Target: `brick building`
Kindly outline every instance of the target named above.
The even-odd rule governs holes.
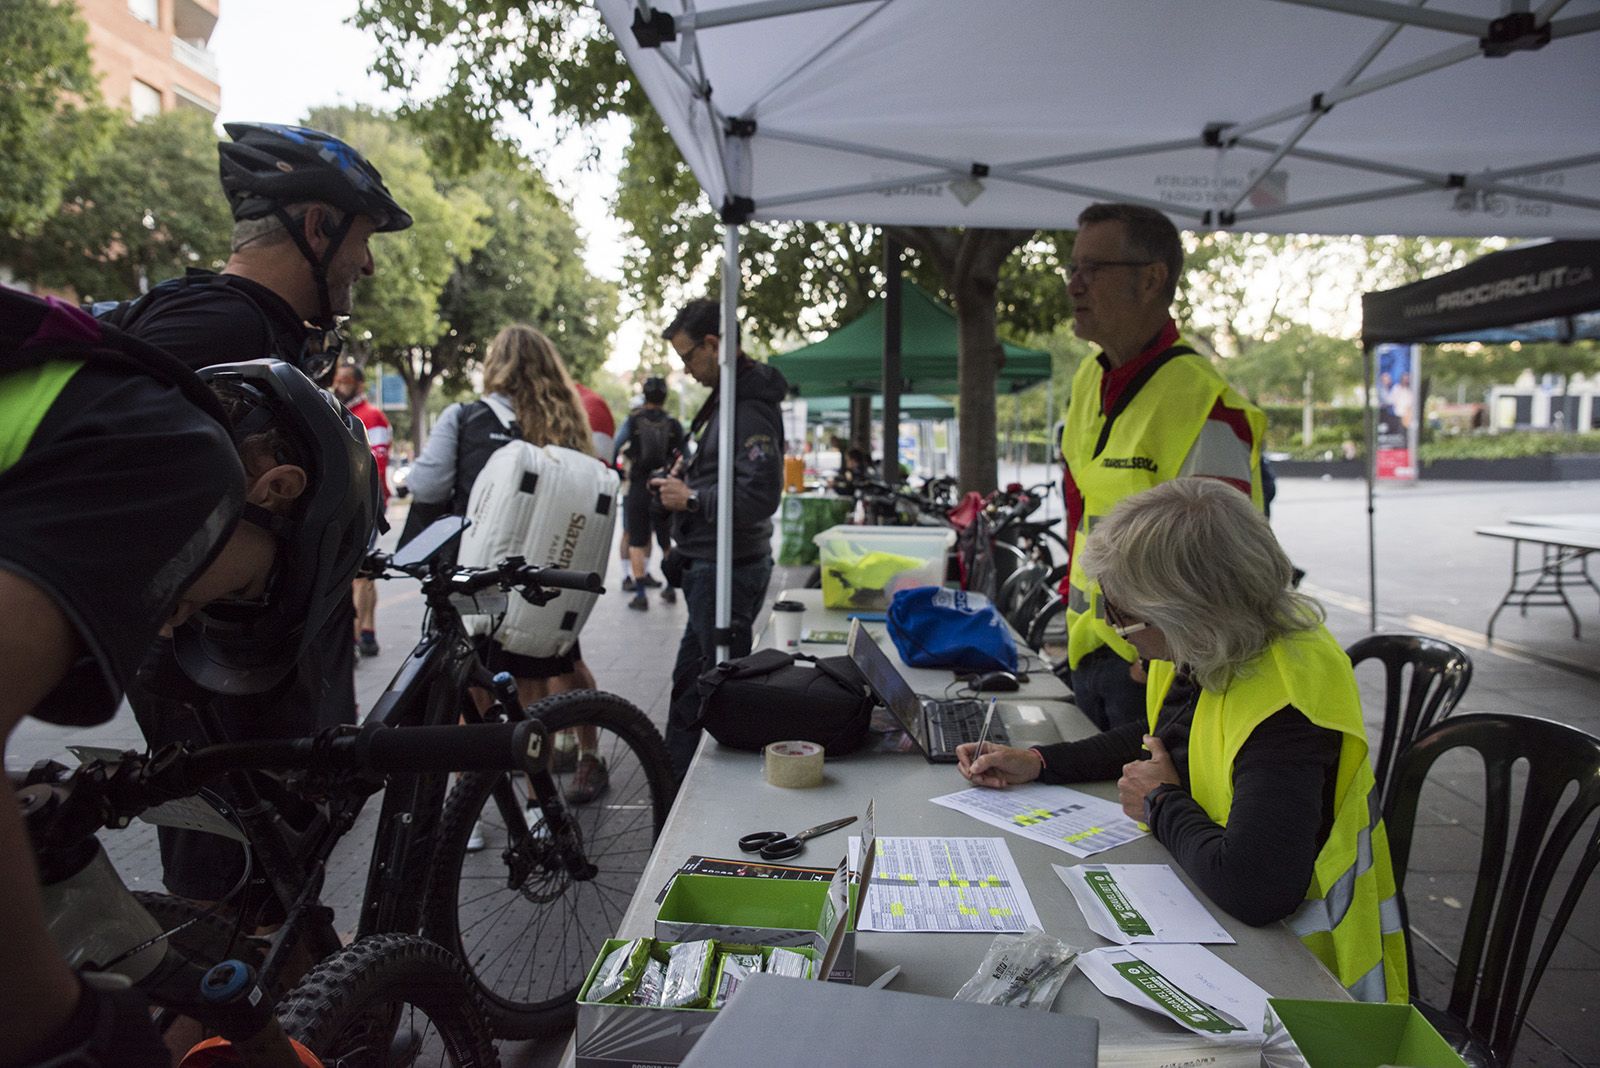
[[[89,26],[88,38],[95,67],[100,76],[102,95],[109,106],[127,108],[137,119],[183,107],[193,107],[215,116],[221,104],[216,58],[207,46],[217,22],[221,0],[77,0],[81,15]]]

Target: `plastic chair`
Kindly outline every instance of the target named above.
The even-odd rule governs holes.
[[[1473,663],[1466,652],[1447,641],[1411,634],[1380,634],[1360,639],[1346,650],[1354,668],[1367,659],[1377,659],[1384,664],[1386,683],[1382,738],[1375,752],[1375,776],[1381,801],[1387,806],[1396,757],[1420,734],[1453,710],[1470,683]],[[1410,666],[1409,686],[1404,686],[1404,669]]]
[[[1551,720],[1505,714],[1474,713],[1451,717],[1417,739],[1399,758],[1386,820],[1392,860],[1403,908],[1405,875],[1412,847],[1419,796],[1430,768],[1442,755],[1462,747],[1474,749],[1484,761],[1485,794],[1482,849],[1448,1004],[1444,1011],[1417,1001],[1417,1005],[1471,1064],[1508,1064],[1537,986],[1600,856],[1600,820],[1582,839],[1579,834],[1600,806],[1600,738]],[[1545,901],[1556,890],[1560,902],[1542,939],[1536,938]],[[1579,844],[1569,876],[1557,871],[1575,840]],[[1514,797],[1513,768],[1526,761],[1520,797]],[[1519,817],[1514,838],[1509,832],[1514,808]],[[1415,995],[1416,971],[1414,958],[1409,969]],[[1407,921],[1408,958],[1414,935]],[[1563,801],[1575,781],[1576,794]],[[1538,943],[1531,970],[1527,961]]]

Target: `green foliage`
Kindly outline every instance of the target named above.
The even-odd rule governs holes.
[[[354,23],[374,34],[382,50],[374,68],[390,87],[414,97],[424,88],[437,94],[407,107],[402,113],[429,137],[435,158],[459,172],[469,172],[491,159],[504,116],[534,113],[551,104],[555,112],[578,122],[592,122],[612,114],[640,116],[650,108],[593,5],[579,0],[359,0]],[[441,75],[437,59],[448,57],[449,70]]]
[[[1360,383],[1363,374],[1360,343],[1325,336],[1300,323],[1285,322],[1274,329],[1272,335],[1248,347],[1244,353],[1224,362],[1221,368],[1231,384],[1254,401],[1304,399],[1309,377],[1311,401],[1318,402],[1330,400],[1337,393]]]
[[[1600,432],[1582,433],[1554,433],[1533,431],[1441,437],[1422,446],[1421,452],[1424,463],[1445,459],[1501,459],[1553,455],[1600,455]]]
[[[29,235],[0,237],[0,258],[11,263],[19,275],[40,284],[74,289],[84,299],[125,299],[190,267],[217,269],[227,258],[231,219],[216,178],[216,140],[206,114],[180,109],[139,122],[119,123],[104,150],[85,165],[66,187],[59,211]]]
[[[0,144],[0,232],[13,239],[55,215],[68,183],[100,153],[114,126],[114,114],[101,106],[98,82],[91,65],[86,26],[71,0],[6,0],[0,7]]]

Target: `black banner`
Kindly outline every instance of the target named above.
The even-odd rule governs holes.
[[[1363,295],[1363,342],[1369,345],[1384,342],[1425,342],[1438,337],[1576,315],[1600,309],[1600,241],[1560,241],[1492,253],[1454,271],[1399,288]]]

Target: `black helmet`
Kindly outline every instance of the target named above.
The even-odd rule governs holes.
[[[378,232],[407,230],[414,222],[389,194],[377,169],[346,143],[324,132],[297,126],[232,122],[223,126],[234,141],[218,143],[221,182],[235,221],[277,216],[312,269],[320,301],[319,327],[332,331],[335,319],[327,282],[327,270],[358,215],[372,218]],[[300,221],[288,215],[287,206],[305,201],[327,202],[345,213],[341,222],[324,231],[330,240],[326,253],[319,259],[302,232]]]
[[[348,144],[326,133],[305,127],[255,123],[226,123],[223,127],[234,142],[219,142],[221,184],[236,220],[260,219],[294,202],[319,201],[372,219],[381,233],[409,229],[414,220],[389,194],[377,169]]]
[[[277,428],[289,441],[292,455],[279,458],[305,466],[309,483],[290,516],[256,519],[247,505],[245,519],[270,528],[279,541],[275,567],[263,604],[248,606],[220,603],[201,609],[174,633],[174,653],[185,674],[202,687],[225,695],[267,692],[289,674],[334,611],[349,601],[351,579],[375,543],[381,498],[376,469],[362,423],[334,398],[289,364],[274,360],[257,360],[202,368],[198,374],[215,389],[243,400],[246,414],[232,421],[236,443],[267,428]]]
[[[665,379],[659,376],[650,376],[645,379],[642,389],[643,398],[648,402],[659,404],[666,400],[668,392],[668,387]]]

